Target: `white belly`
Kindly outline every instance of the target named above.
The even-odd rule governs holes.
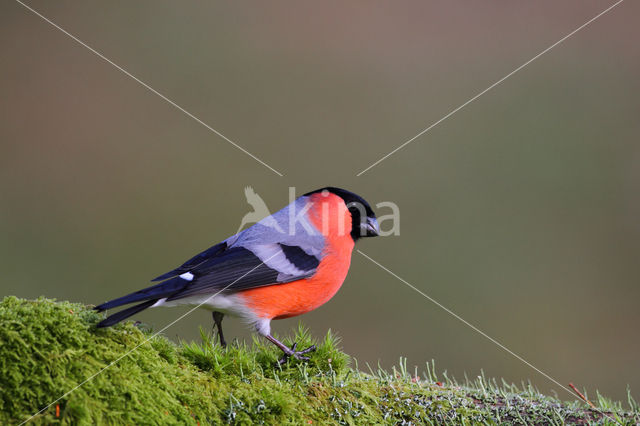
[[[175,300],[167,301],[166,298],[161,299],[150,307],[170,307],[187,305],[190,306],[197,306],[210,311],[216,311],[235,316],[245,317],[248,312],[241,297],[235,294],[225,295],[219,294],[212,297],[212,295],[195,295]]]
[[[150,307],[170,307],[186,305],[200,307],[207,310],[221,312],[227,315],[239,317],[254,328],[260,334],[266,336],[270,334],[270,318],[260,318],[254,315],[252,311],[246,307],[243,298],[236,294],[220,295],[215,296],[207,295],[196,295],[172,301],[168,301],[164,298],[160,300]]]

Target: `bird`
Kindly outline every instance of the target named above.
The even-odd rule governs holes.
[[[345,189],[327,186],[304,194],[277,212],[194,256],[176,268],[153,279],[157,284],[101,304],[93,308],[99,312],[125,305],[136,304],[109,316],[97,324],[97,328],[110,327],[148,308],[188,305],[200,307],[211,311],[220,344],[226,346],[222,329],[222,321],[225,315],[242,319],[256,332],[278,347],[285,355],[278,361],[283,364],[291,357],[300,360],[310,360],[306,355],[316,349],[314,345],[299,351],[295,342],[290,348],[271,335],[271,321],[302,315],[323,305],[337,293],[347,276],[355,243],[362,238],[379,236],[380,230],[376,216],[368,202],[358,195]]]

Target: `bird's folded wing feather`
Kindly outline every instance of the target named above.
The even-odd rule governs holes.
[[[306,197],[301,197],[293,203],[249,228],[202,252],[190,259],[179,267],[154,279],[154,281],[165,280],[187,273],[193,274],[189,283],[180,290],[171,295],[167,300],[173,300],[197,294],[213,293],[217,291],[234,292],[269,285],[284,283],[313,276],[324,254],[324,238],[310,226],[297,221],[291,229],[289,222],[295,211],[304,211],[308,208]]]
[[[244,247],[231,247],[200,263],[188,270],[193,276],[193,280],[180,291],[172,295],[168,300],[174,300],[198,294],[207,294],[222,290],[226,292],[235,292],[270,285],[284,283],[312,276],[315,272],[320,260],[316,256],[308,254],[300,247],[275,243]]]

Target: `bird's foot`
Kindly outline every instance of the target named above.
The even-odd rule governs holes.
[[[213,333],[215,328],[217,328],[217,337],[220,344],[224,349],[227,346],[222,329],[222,325],[221,325],[224,314],[214,311],[212,313],[214,324],[213,328],[212,329],[212,335]],[[215,336],[211,336],[214,337],[215,339]]]
[[[219,335],[219,344],[220,344],[222,348],[226,348],[227,347],[227,343],[221,335]]]
[[[282,350],[285,352],[282,358],[278,362],[279,366],[285,364],[290,357],[294,357],[298,360],[304,361],[308,361],[310,358],[304,355],[314,351],[317,349],[315,345],[313,345],[305,349],[300,351],[296,351],[297,342],[291,346],[291,348],[286,351]]]

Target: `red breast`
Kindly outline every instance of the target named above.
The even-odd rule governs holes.
[[[315,273],[312,277],[287,283],[262,287],[244,291],[240,294],[245,300],[245,304],[258,316],[264,318],[281,319],[303,314],[317,308],[328,301],[338,291],[347,275],[350,263],[354,242],[350,234],[351,226],[351,215],[340,197],[330,193],[325,194],[317,193],[310,196],[311,207],[308,212],[309,220],[325,238],[324,256]]]

